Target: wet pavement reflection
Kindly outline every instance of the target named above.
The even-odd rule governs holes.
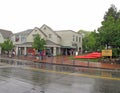
[[[120,78],[120,73],[119,75],[120,71],[120,70],[114,70],[100,69],[91,68],[85,67],[87,68],[83,67],[77,67],[71,66],[61,65],[57,65],[53,64],[55,65],[48,63],[46,63],[42,62],[44,63],[40,62],[42,63],[37,63],[30,61],[16,60],[11,60],[1,59],[0,62],[3,63],[4,63],[15,66],[26,66],[30,67],[43,69],[52,70],[64,72],[69,72],[74,73],[72,72],[84,74],[95,75],[100,76],[111,77]]]
[[[95,78],[85,77],[73,75],[63,74],[47,72],[42,72],[44,71],[38,70],[26,69],[26,67],[41,69],[51,70],[63,72],[77,73],[82,74],[86,74],[98,76],[111,77],[120,78],[120,71],[118,70],[105,70],[97,69],[85,68],[68,66],[58,65],[54,65],[43,63],[34,63],[29,61],[13,60],[7,60],[3,59],[5,60],[0,60],[0,93],[120,93],[120,87],[119,89],[120,81],[120,80],[103,79],[99,78]]]

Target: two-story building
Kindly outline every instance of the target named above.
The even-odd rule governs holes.
[[[35,29],[31,29],[21,32],[17,33],[12,35],[11,40],[12,40],[14,45],[15,45],[16,55],[26,55],[32,51],[32,46],[33,40],[37,33],[38,34],[41,36],[42,39],[43,37],[46,42],[46,46],[45,44],[46,49],[50,49],[53,55],[54,56],[62,54],[65,54],[66,50],[68,55],[69,53],[68,51],[71,49],[75,49],[73,50],[79,51],[79,49],[82,49],[82,39],[81,35],[73,31],[69,30],[59,31],[55,31],[46,25],[44,23],[44,25],[39,28],[37,27],[33,28]],[[74,36],[74,40],[73,38]]]
[[[56,31],[57,34],[61,36],[62,39],[61,44],[61,48],[64,55],[68,54],[69,56],[71,53],[72,52],[76,52],[76,51],[80,53],[81,53],[82,47],[82,35],[77,33],[77,32],[70,30],[62,30],[60,31]]]
[[[12,32],[7,30],[0,29],[0,43],[3,43],[6,39],[10,39],[10,37],[12,34]],[[1,46],[0,48],[0,55],[1,53]]]
[[[60,50],[61,44],[60,46],[61,38],[61,37],[49,27],[46,25],[44,25],[40,28],[35,27],[34,29],[30,29],[22,32],[17,33],[12,35],[11,40],[12,40],[14,45],[15,45],[16,55],[27,55],[30,50],[32,50],[32,46],[33,40],[37,33],[38,34],[41,36],[42,39],[43,37],[46,42],[46,45],[45,45],[47,49],[49,48],[53,54],[54,56],[60,54]]]

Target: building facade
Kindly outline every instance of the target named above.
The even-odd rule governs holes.
[[[11,36],[11,41],[12,39],[13,43],[15,46],[16,55],[28,55],[30,52],[31,54],[30,50],[32,51],[32,46],[33,40],[37,33],[38,34],[41,36],[42,39],[43,37],[46,42],[46,46],[45,44],[46,49],[49,49],[53,55],[54,56],[63,54],[66,55],[70,55],[70,50],[79,51],[82,49],[82,35],[79,34],[71,30],[55,31],[48,26],[44,24],[44,25],[40,27],[41,28],[36,27],[33,29],[31,29],[17,33],[16,33]]]
[[[61,36],[62,40],[61,41],[61,49],[63,49],[63,54],[67,54],[66,53],[70,55],[71,54],[70,51],[79,52],[79,54],[82,53],[82,35],[78,34],[78,33],[71,30],[62,30],[60,31],[56,31],[57,34]]]

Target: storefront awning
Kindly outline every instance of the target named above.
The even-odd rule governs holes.
[[[63,46],[60,48],[73,48],[75,47],[67,46]]]

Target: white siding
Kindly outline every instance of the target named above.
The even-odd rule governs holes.
[[[4,41],[4,39],[1,33],[0,34],[0,43],[3,43]]]
[[[42,34],[44,33],[41,33],[39,29],[35,28],[36,29],[32,29],[34,30],[29,34],[27,38],[27,42],[33,42],[34,38],[34,35],[38,34],[42,37],[40,38],[44,38],[46,41],[46,37]]]
[[[57,31],[55,32],[59,34],[57,35],[60,35],[62,39],[61,45],[66,46],[75,47],[73,48],[77,47],[75,45],[76,43],[79,49],[81,47],[82,49],[82,39],[81,35],[73,31],[69,30],[65,30],[63,31]],[[74,42],[73,39],[73,35],[74,37]],[[80,40],[79,42],[79,38],[81,38]],[[77,40],[76,41],[76,39],[77,39]]]
[[[59,44],[61,39],[60,39],[56,33],[57,32],[55,32],[50,28],[46,26],[43,26],[42,28],[41,26],[41,30],[47,35],[47,40],[50,40],[57,44]],[[50,36],[52,37],[49,37]]]

